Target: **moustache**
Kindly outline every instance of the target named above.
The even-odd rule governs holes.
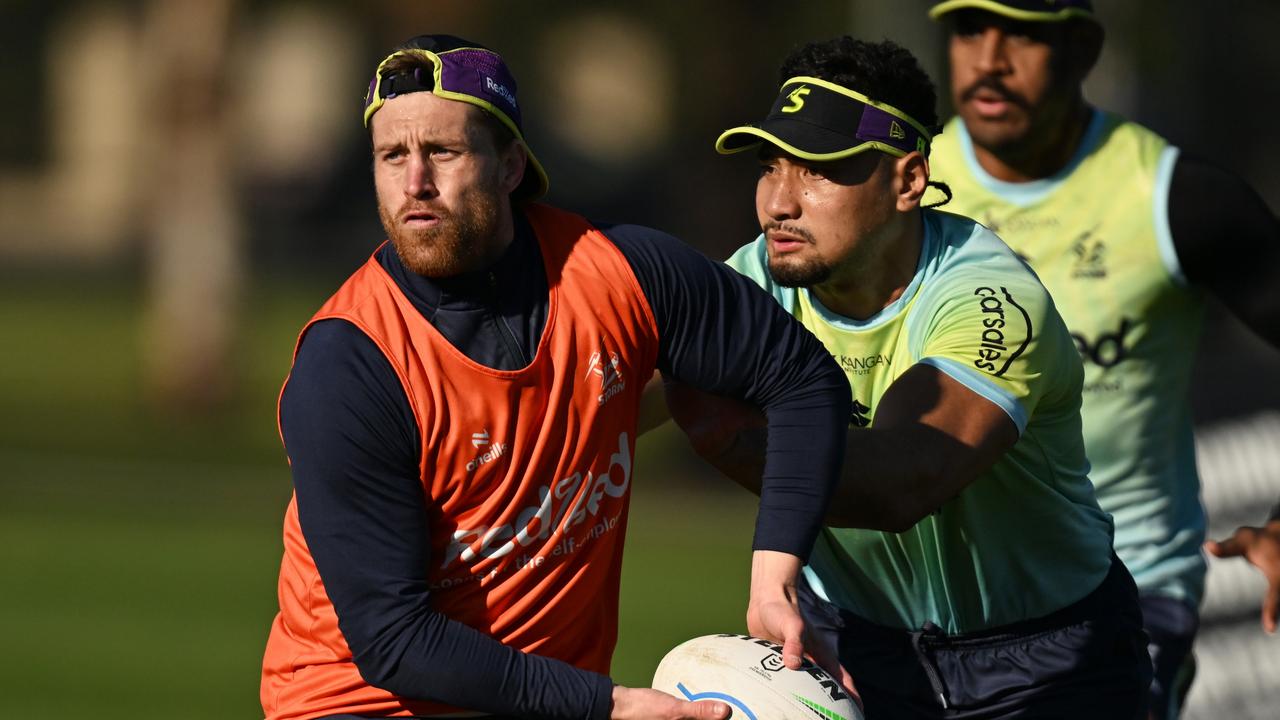
[[[780,222],[771,220],[767,222],[762,226],[762,230],[767,234],[771,231],[778,231],[799,237],[810,243],[814,243],[814,236],[806,229],[798,226],[786,225]]]
[[[1023,97],[1007,88],[997,79],[993,77],[987,76],[976,81],[963,91],[961,95],[962,102],[966,102],[972,99],[977,92],[984,89],[989,90],[999,95],[1002,99],[1025,108],[1029,105]]]

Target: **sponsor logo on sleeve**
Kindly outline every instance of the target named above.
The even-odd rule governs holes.
[[[980,337],[973,365],[997,377],[1003,376],[1014,360],[1024,352],[1032,336],[1032,323],[1026,310],[1019,305],[1007,288],[1001,286],[998,290],[983,286],[974,290],[982,312]],[[1018,345],[1010,346],[1010,336]],[[1024,332],[1009,332],[1024,329]]]

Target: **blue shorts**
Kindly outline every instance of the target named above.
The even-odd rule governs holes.
[[[1090,720],[1135,720],[1145,718],[1151,667],[1136,588],[1124,565],[1114,557],[1109,574],[1097,588],[1080,601],[1047,616],[978,633],[949,636],[931,623],[914,633],[878,625],[817,599],[806,589],[801,593],[802,607],[811,634],[834,633],[840,661],[853,677],[869,718],[961,720],[993,720],[1009,718],[1086,718]]]
[[[1178,718],[1196,671],[1195,657],[1192,651],[1193,642],[1199,628],[1199,615],[1197,609],[1183,601],[1159,595],[1142,595],[1140,599],[1145,629],[1149,637],[1148,651],[1154,668],[1149,701],[1151,717],[1160,720]]]

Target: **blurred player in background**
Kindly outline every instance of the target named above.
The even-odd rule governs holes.
[[[1037,271],[1066,321],[1085,366],[1083,421],[1090,471],[1102,508],[1115,517],[1117,551],[1139,585],[1154,667],[1152,716],[1176,717],[1194,672],[1193,645],[1206,568],[1202,551],[1207,523],[1200,498],[1188,391],[1206,293],[1215,296],[1245,324],[1274,346],[1280,346],[1280,224],[1247,183],[1199,158],[1187,156],[1148,129],[1085,103],[1081,85],[1102,51],[1103,29],[1087,0],[951,0],[934,6],[929,15],[948,27],[952,99],[958,113],[934,145],[933,175],[950,185],[955,197],[948,209],[976,218],[997,233]],[[1262,527],[1240,528],[1231,539],[1207,545],[1216,556],[1243,555],[1262,570],[1271,585],[1263,603],[1262,626],[1273,632],[1280,607],[1280,515],[1274,510]],[[1224,108],[1224,133],[1231,124]]]
[[[668,236],[639,226],[594,226],[577,215],[532,202],[546,192],[547,177],[524,142],[514,80],[500,56],[474,43],[441,35],[414,37],[380,63],[369,88],[363,119],[370,133],[378,208],[389,240],[331,297],[302,332],[280,403],[280,424],[296,491],[286,514],[279,602],[264,658],[261,699],[267,718],[487,716],[578,719],[709,719],[729,716],[725,702],[691,703],[654,690],[615,686],[606,675],[616,639],[619,584],[640,392],[654,371],[767,407],[769,452],[755,535],[747,624],[751,633],[784,642],[784,662],[800,667],[802,627],[793,586],[815,539],[843,452],[842,424],[851,409],[841,372],[818,342],[753,283]]]
[[[814,653],[834,652],[861,695],[869,718],[1140,718],[1150,675],[1135,585],[1112,551],[1112,523],[1094,499],[1080,428],[1081,362],[1046,290],[1000,238],[968,218],[919,207],[930,180],[928,157],[937,122],[934,87],[909,52],[890,42],[868,43],[846,38],[803,46],[783,61],[778,99],[764,122],[725,131],[716,146],[723,153],[754,150],[760,161],[755,210],[764,234],[728,260],[820,338],[844,370],[855,409],[846,421],[848,449],[840,483],[805,575],[806,610]],[[668,407],[705,457],[749,488],[759,482],[764,442],[741,405],[669,382]]]

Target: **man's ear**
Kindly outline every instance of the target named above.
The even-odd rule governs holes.
[[[927,188],[929,173],[928,161],[921,152],[914,151],[902,157],[897,159],[894,165],[895,173],[894,189],[897,199],[896,207],[899,212],[908,212],[919,207],[921,199]]]
[[[505,148],[501,150],[499,155],[500,167],[500,182],[505,194],[510,194],[521,184],[528,162],[528,154],[522,142],[518,139],[512,138]]]

